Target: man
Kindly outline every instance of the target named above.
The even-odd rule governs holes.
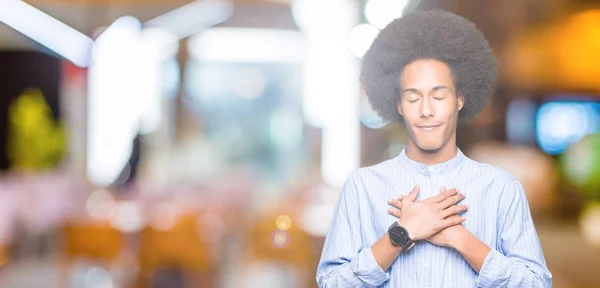
[[[471,22],[449,12],[432,10],[407,15],[394,21],[381,31],[364,58],[361,80],[372,106],[383,118],[404,124],[410,135],[407,148],[396,157],[373,166],[359,169],[350,175],[341,192],[327,236],[318,269],[317,281],[321,287],[552,287],[552,277],[547,267],[522,186],[512,175],[498,168],[476,162],[466,157],[456,145],[457,121],[470,119],[486,107],[495,85],[496,62],[488,42]]]

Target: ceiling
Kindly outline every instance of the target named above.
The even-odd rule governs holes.
[[[62,0],[36,0],[26,2],[81,32],[87,35],[93,35],[98,28],[105,27],[109,25],[121,16],[130,15],[139,19],[142,23],[186,4],[192,2],[188,0]],[[220,26],[277,28],[284,29],[297,29],[293,19],[288,0],[272,0],[268,1],[252,0],[235,0],[235,6],[234,13],[230,19]],[[0,49],[4,50],[21,49],[38,49],[38,44],[6,25],[0,22]]]

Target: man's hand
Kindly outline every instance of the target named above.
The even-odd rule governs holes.
[[[430,243],[440,246],[448,247],[456,249],[458,244],[465,239],[468,233],[471,233],[465,227],[459,224],[452,226],[448,227],[435,234],[427,239]],[[441,187],[440,193],[444,193],[446,191],[445,187]]]
[[[465,205],[458,206],[454,205],[465,197],[455,189],[447,190],[435,196],[422,201],[416,201],[419,191],[418,184],[405,199],[398,200],[394,199],[389,200],[389,204],[398,209],[389,208],[389,213],[399,218],[398,223],[407,230],[410,237],[414,241],[428,238],[442,230],[448,227],[460,224],[466,219],[457,215],[467,210]]]

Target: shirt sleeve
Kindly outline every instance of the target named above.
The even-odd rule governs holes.
[[[344,185],[339,197],[327,234],[318,268],[316,277],[318,285],[323,288],[342,287],[379,287],[389,279],[389,274],[384,272],[381,267],[377,264],[369,244],[366,248],[362,241],[359,209],[357,193],[357,187],[351,175]]]
[[[498,242],[497,247],[489,252],[484,261],[476,282],[478,287],[552,287],[552,276],[546,265],[539,239],[532,219],[524,189],[518,180],[514,180],[506,186],[501,196],[499,209]]]

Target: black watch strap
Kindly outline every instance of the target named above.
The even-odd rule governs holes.
[[[407,230],[403,227],[398,224],[398,222],[394,222],[388,229],[388,233],[393,244],[402,248],[402,250],[409,250],[413,247],[415,243],[410,237]]]

